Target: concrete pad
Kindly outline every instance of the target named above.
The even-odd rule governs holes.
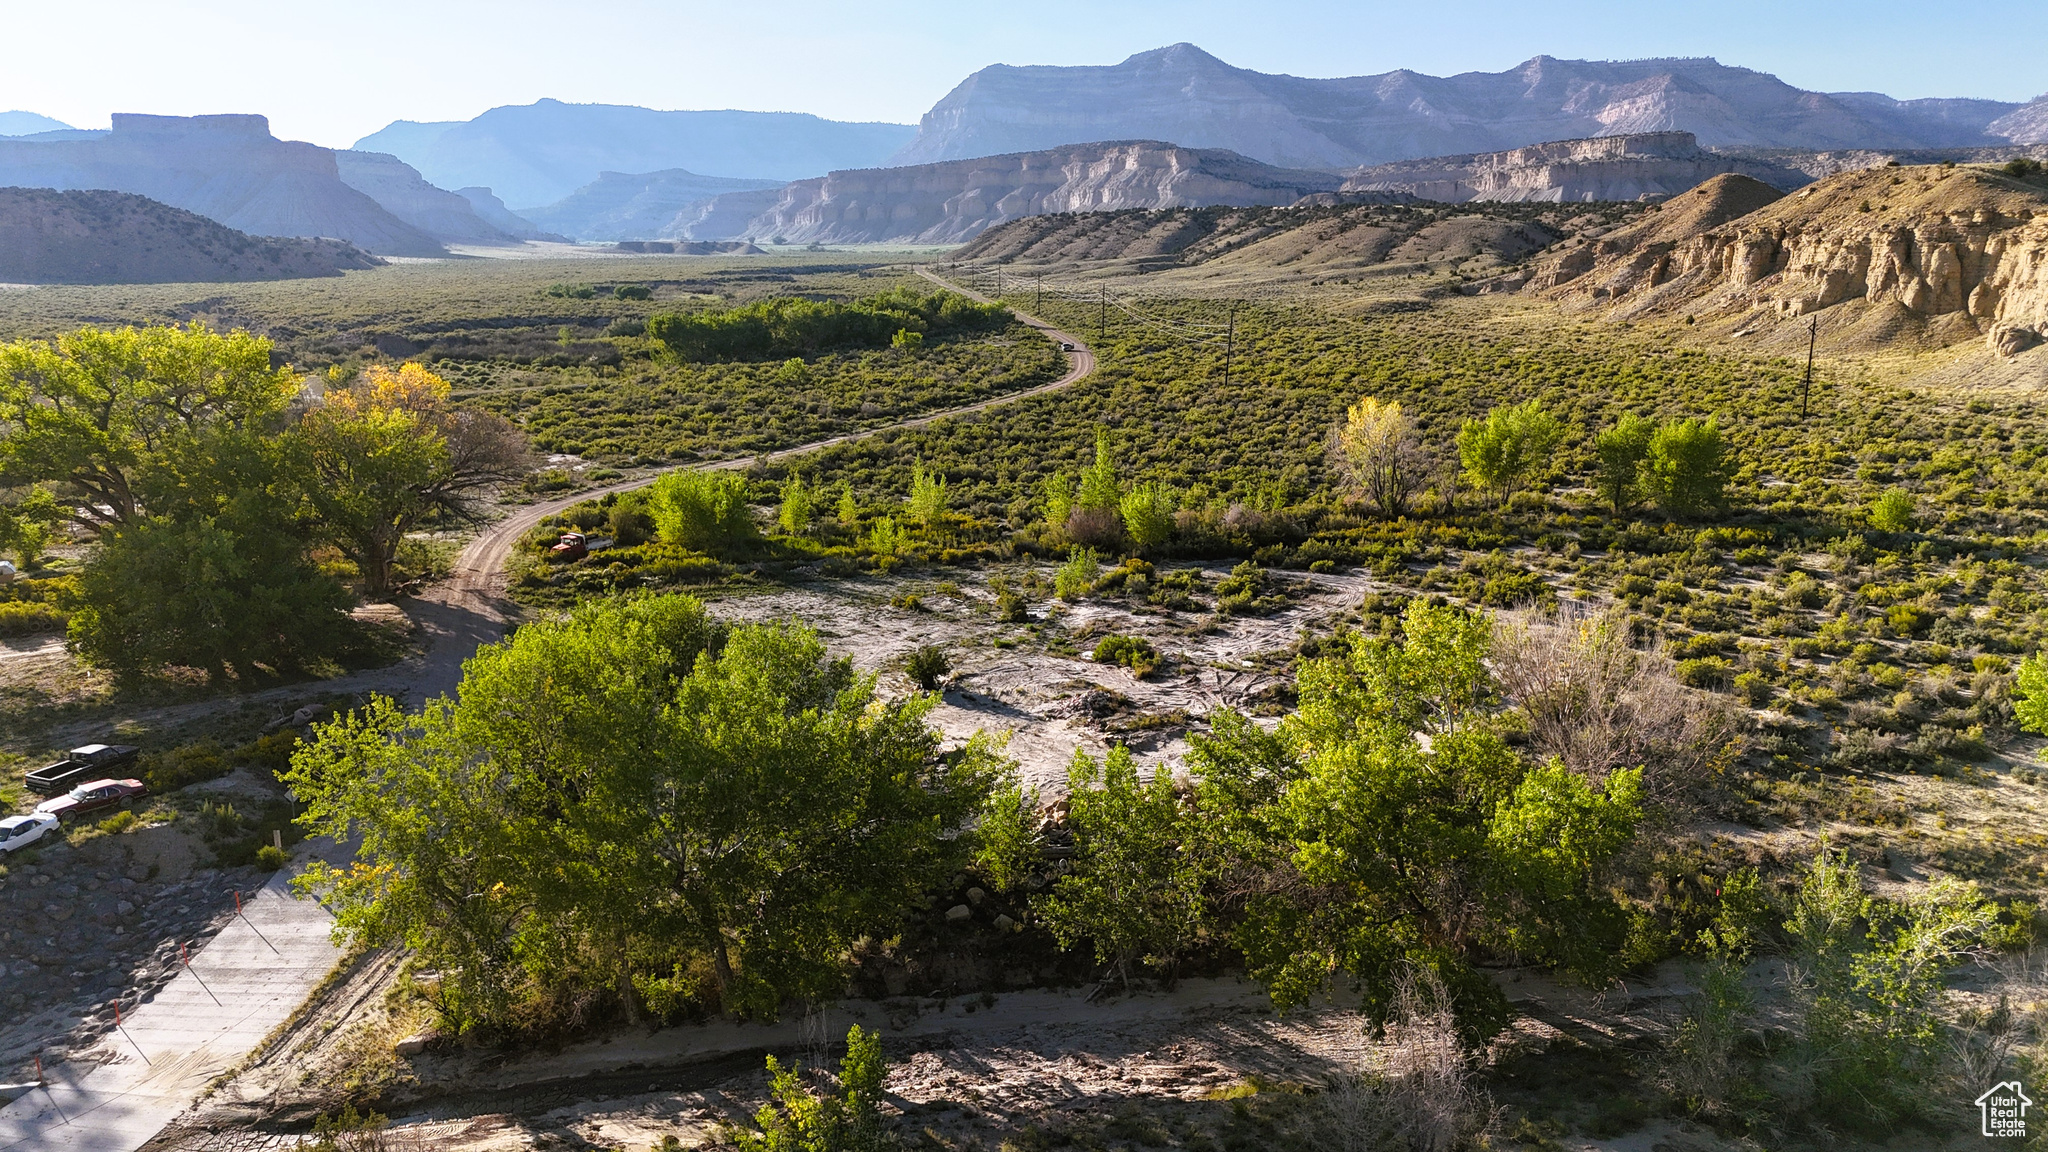
[[[253,894],[243,894],[244,912],[192,957],[188,968],[123,1019],[91,1053],[50,1069],[47,1083],[0,1109],[0,1150],[33,1149],[133,1152],[189,1107],[214,1078],[238,1062],[304,1001],[342,956],[329,938],[334,919],[317,902],[292,896],[286,869]]]

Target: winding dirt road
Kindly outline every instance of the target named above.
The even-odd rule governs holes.
[[[405,700],[415,707],[437,695],[453,693],[460,680],[462,665],[478,647],[502,638],[510,610],[504,599],[504,570],[515,541],[546,518],[581,502],[651,484],[661,471],[619,483],[524,507],[490,526],[461,552],[450,579],[407,604],[406,611],[429,638],[423,657],[406,663],[411,683],[401,690]],[[1070,346],[1068,371],[1055,380],[1032,388],[870,429],[773,451],[762,457],[772,463],[888,432],[914,428],[1060,390],[1084,379],[1095,370],[1095,355],[1080,339],[1030,315],[1018,312],[1019,319],[1055,342]],[[993,301],[920,267],[917,274],[932,282],[983,304]],[[751,466],[756,457],[741,457],[709,464],[677,466],[732,471]]]

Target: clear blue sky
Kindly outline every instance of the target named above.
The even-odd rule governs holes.
[[[1236,1],[983,3],[637,0],[354,0],[350,3],[276,1],[8,0],[0,12],[10,49],[0,76],[0,107],[40,112],[82,127],[104,127],[111,111],[267,113],[278,135],[341,147],[395,119],[463,119],[496,105],[552,98],[665,107],[808,111],[839,119],[912,121],[968,73],[989,63],[1108,64],[1145,49],[1187,40],[1240,67],[1318,77],[1377,73],[1403,67],[1436,74],[1504,69],[1536,54],[1594,59],[1709,55],[1818,90],[1877,90],[1901,97],[1968,95],[2020,101],[2048,92],[2048,1],[1928,3],[1747,0],[1693,4],[1472,0],[1390,3]]]

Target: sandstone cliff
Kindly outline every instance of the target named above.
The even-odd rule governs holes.
[[[420,174],[395,156],[383,153],[339,151],[334,153],[339,178],[350,187],[369,196],[393,216],[445,244],[497,246],[517,245],[521,239],[483,220],[466,197],[428,184]]]
[[[1786,189],[1806,183],[1809,178],[1793,168],[1716,154],[1700,148],[1692,132],[1663,132],[1544,143],[1506,151],[1399,162],[1345,172],[1344,191],[1401,191],[1423,199],[1452,203],[1475,201],[1512,202],[1628,201],[1671,198],[1723,173],[1737,172]]]
[[[48,284],[125,284],[269,280],[340,275],[343,270],[370,267],[382,262],[341,241],[250,237],[199,215],[131,194],[103,191],[0,188],[0,282]]]
[[[1737,177],[1718,177],[1642,223],[1547,253],[1526,287],[1580,306],[1604,309],[1617,318],[1679,313],[1747,328],[1821,313],[1824,326],[1841,336],[1883,345],[1916,339],[1941,345],[1980,336],[2007,356],[2040,343],[2048,332],[2048,187],[1987,168],[1929,166],[1873,169],[1834,176],[1740,215],[1728,214],[1744,203]]]
[[[775,193],[773,201],[735,228],[721,198],[679,233],[689,239],[778,240],[789,243],[959,243],[1008,220],[1044,214],[1219,205],[1286,205],[1315,192],[1335,191],[1340,181],[1325,173],[1275,168],[1227,151],[1190,149],[1152,141],[1116,141],[934,164],[835,172],[824,178],[794,182]],[[738,203],[754,209],[766,198],[760,193],[741,193]]]
[[[0,185],[62,189],[106,189],[134,193],[199,214],[251,235],[338,238],[380,255],[430,256],[446,254],[432,237],[392,215],[370,197],[342,182],[333,151],[313,145],[274,139],[263,116],[171,117],[115,114],[112,132],[80,139],[48,140],[0,139]]]
[[[1043,148],[1079,141],[1142,138],[1169,140],[1187,147],[1226,148],[1274,165],[1337,169],[1421,157],[1496,151],[1544,141],[1687,130],[1708,146],[1741,145],[1818,149],[1942,147],[2001,143],[1986,126],[2018,108],[2016,104],[1978,100],[1896,100],[1874,93],[1825,94],[1800,90],[1769,75],[1704,59],[1658,59],[1614,62],[1562,60],[1540,55],[1508,71],[1439,77],[1403,70],[1377,75],[1320,80],[1267,74],[1231,66],[1190,44],[1177,44],[1104,67],[987,67],[968,77],[924,115],[916,140],[895,156],[895,163],[921,163]]]

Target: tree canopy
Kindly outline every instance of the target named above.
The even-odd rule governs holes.
[[[459,1025],[503,1025],[514,1000],[572,986],[608,990],[636,1014],[642,1001],[705,1003],[748,1015],[772,1015],[787,998],[831,995],[843,986],[846,951],[858,937],[886,932],[929,886],[970,858],[973,824],[1009,771],[986,740],[945,755],[925,719],[933,699],[879,700],[873,680],[828,657],[816,633],[794,625],[719,626],[686,596],[591,604],[564,620],[532,624],[469,662],[459,694],[409,716],[387,700],[326,726],[296,757],[288,780],[307,807],[302,823],[327,835],[364,837],[356,867],[314,870],[302,881],[336,905],[343,935],[415,947],[446,973],[443,1007]]]

